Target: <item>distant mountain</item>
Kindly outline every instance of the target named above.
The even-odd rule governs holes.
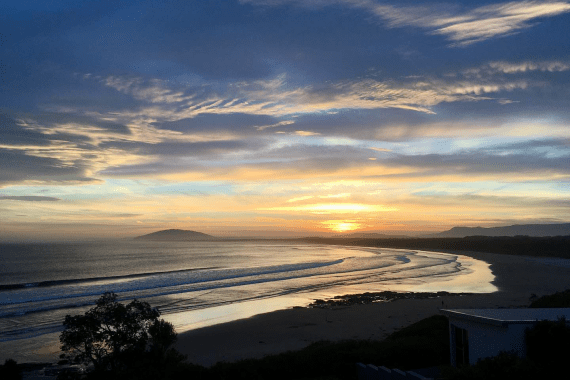
[[[135,239],[141,240],[158,241],[207,241],[220,240],[220,239],[211,235],[189,230],[171,229],[163,230],[148,234],[136,237]]]
[[[519,235],[524,236],[538,237],[545,236],[563,236],[570,235],[570,223],[566,223],[562,224],[534,224],[516,225],[501,227],[493,227],[489,228],[479,227],[454,227],[450,230],[427,236],[430,237],[453,238],[460,238],[470,236],[515,236]]]

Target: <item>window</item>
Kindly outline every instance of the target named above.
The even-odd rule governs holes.
[[[456,366],[465,365],[469,365],[469,358],[468,335],[468,331],[464,329],[459,328],[454,325],[455,345],[455,362]]]

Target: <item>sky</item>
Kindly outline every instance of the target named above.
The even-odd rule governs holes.
[[[160,1],[3,0],[0,4],[0,241],[71,240],[130,237],[168,228],[190,229],[219,236],[307,236],[359,232],[395,234],[433,233],[457,226],[500,226],[521,223],[558,223],[570,221],[570,1],[441,1],[313,0]]]

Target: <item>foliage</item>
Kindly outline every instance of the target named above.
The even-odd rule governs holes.
[[[526,359],[519,358],[516,354],[507,352],[500,352],[497,356],[483,359],[478,361],[477,364],[470,366],[465,366],[458,368],[446,367],[442,372],[443,377],[448,380],[534,380],[542,378],[538,369],[534,363]]]
[[[566,320],[563,318],[558,321],[541,321],[536,323],[532,328],[527,330],[525,334],[528,358],[533,361],[538,365],[542,367],[551,367],[565,363],[570,354],[570,347],[567,342],[570,342],[570,327],[566,325]]]
[[[92,377],[103,375],[107,378],[120,375],[121,378],[135,377],[140,378],[149,378],[173,364],[181,362],[185,358],[169,347],[176,341],[176,334],[173,327],[170,323],[157,319],[160,315],[157,309],[151,308],[148,303],[135,300],[126,305],[116,301],[117,297],[112,293],[105,293],[98,300],[96,306],[82,315],[71,316],[67,315],[63,324],[65,328],[60,337],[62,356],[68,358],[73,363],[80,363],[93,366]]]
[[[548,295],[544,296],[537,299],[531,303],[530,308],[565,308],[570,307],[570,289],[564,291],[555,293],[556,294]]]
[[[18,368],[17,362],[12,359],[6,359],[4,365],[0,367],[0,379],[5,380],[18,380],[22,379],[22,376],[20,368]]]

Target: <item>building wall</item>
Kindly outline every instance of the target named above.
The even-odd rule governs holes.
[[[453,333],[453,326],[463,329],[468,330],[469,364],[474,364],[480,359],[495,356],[501,351],[509,351],[514,352],[521,357],[526,356],[525,335],[525,330],[533,325],[532,323],[526,324],[511,324],[506,327],[468,321],[462,319],[450,318],[450,336],[451,358],[452,365],[456,365],[455,350],[455,334]]]

